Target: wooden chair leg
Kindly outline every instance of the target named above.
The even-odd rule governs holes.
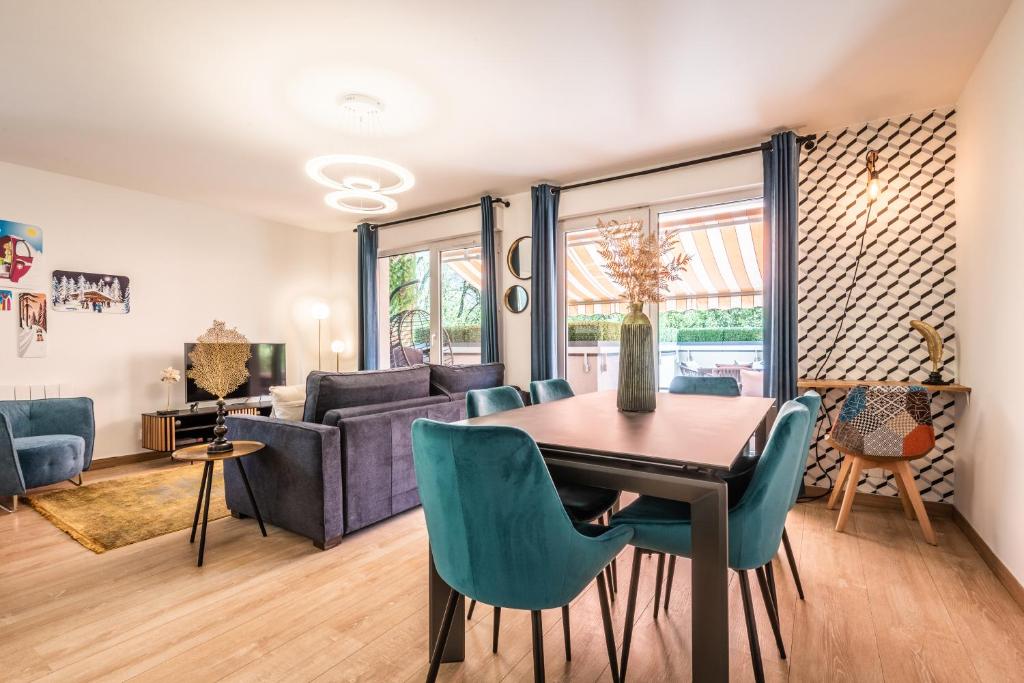
[[[932,545],[937,545],[937,540],[913,477],[913,474],[908,462],[904,460],[897,463],[897,476],[902,477],[905,490],[916,515],[926,542]]]
[[[676,560],[677,559],[675,555],[671,555],[669,558],[665,589],[665,594],[664,607],[666,614],[669,606],[671,592],[673,583]]]
[[[912,521],[916,519],[907,489],[900,474],[894,470],[894,477],[897,487],[900,500],[904,513],[906,519]]]
[[[756,683],[764,683],[764,675],[756,624],[756,620],[754,615],[747,571],[737,571],[740,585],[749,644]]]
[[[603,627],[605,635],[607,652],[609,660],[609,664],[613,683],[618,683],[620,680],[617,658],[617,654],[614,636],[614,628],[611,616],[609,600],[609,592],[606,588],[601,575],[597,576],[599,598],[601,606]]]
[[[852,460],[845,493],[838,520],[835,529],[838,532],[843,532],[850,514],[854,500],[863,465],[863,460],[856,456],[847,455],[846,457]]]
[[[758,567],[755,571],[758,581],[763,602],[773,631],[780,657],[785,661],[786,655],[780,624],[777,604],[768,583],[764,567]]]
[[[453,588],[449,595],[438,636],[435,643],[426,679],[427,683],[433,683],[437,677],[442,656],[452,624],[457,604],[460,596]]]
[[[495,605],[493,615],[492,649],[492,652],[496,654],[498,650],[499,637],[501,608]]]
[[[843,485],[849,473],[851,464],[853,457],[844,454],[839,473],[831,494],[826,505],[827,509],[832,510],[837,502],[840,494],[843,489]]]
[[[543,640],[542,612],[538,610],[533,610],[531,614],[532,629],[534,678],[535,683],[544,683],[545,677],[544,663]]]
[[[623,636],[623,643],[619,675],[621,681],[625,681],[634,622],[639,579],[643,551],[638,548],[634,548],[632,567]]]
[[[571,647],[569,605],[565,605],[561,607],[562,613],[563,633],[566,662],[571,661]]]
[[[666,558],[664,553],[658,553],[658,561],[656,577],[653,618],[657,620],[659,613],[659,607],[660,603]]]

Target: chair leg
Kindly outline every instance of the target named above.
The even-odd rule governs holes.
[[[624,629],[621,662],[619,669],[620,680],[625,681],[634,621],[641,561],[644,550],[634,548],[633,558]]]
[[[780,656],[783,660],[787,659],[783,640],[781,632],[777,603],[768,584],[766,573],[763,567],[755,569],[763,601],[766,609],[776,642]]]
[[[566,661],[571,661],[571,648],[570,625],[569,605],[563,605],[561,609],[562,611],[563,635]]]
[[[828,500],[826,507],[830,510],[834,509],[840,494],[843,489],[843,485],[849,473],[852,460],[852,456],[844,455],[836,482],[834,483],[832,492]]]
[[[617,683],[620,681],[617,658],[617,654],[614,636],[614,629],[610,611],[609,594],[601,575],[599,574],[597,578],[599,596],[602,614],[602,620],[604,629],[608,659],[613,683]]]
[[[617,558],[613,558],[611,564],[611,573],[612,577],[611,592],[610,594],[613,601],[616,593],[617,595],[617,588],[618,584],[617,577]]]
[[[667,615],[673,582],[676,559],[677,559],[675,555],[671,555],[669,558],[665,589],[665,593],[664,608]]]
[[[772,600],[774,605],[778,606],[779,604],[777,593],[777,588],[775,582],[773,563],[771,561],[764,565],[765,574],[767,579],[768,585]]]
[[[535,683],[543,683],[545,679],[544,663],[543,640],[542,613],[538,610],[531,611],[533,652],[534,679]]]
[[[75,486],[79,487],[83,485],[83,476],[81,472],[77,476],[77,482],[73,477],[66,480]]]
[[[896,466],[897,476],[902,477],[906,492],[917,518],[926,542],[932,545],[937,545],[937,540],[913,476],[909,463],[903,459]]]
[[[786,528],[784,526],[782,538],[784,547],[792,574],[797,588],[799,598],[804,601],[804,593],[800,576],[797,567],[794,554],[791,545]]]
[[[493,615],[493,622],[492,645],[492,652],[496,654],[498,650],[501,608],[495,605]]]
[[[853,504],[862,469],[863,463],[862,459],[858,457],[849,455],[845,457],[852,458],[852,462],[841,509],[835,529],[838,532],[843,532],[847,523]]]
[[[18,506],[18,500],[19,496],[16,494],[11,497],[11,507],[9,508],[1,504],[0,505],[0,510],[13,514],[13,513],[17,512]]]
[[[610,562],[602,571],[609,585],[613,584],[612,583],[612,567]],[[612,594],[611,598],[614,602],[614,594]]]
[[[900,500],[906,520],[912,521],[916,519],[908,490],[902,478],[899,473],[894,471],[894,477],[897,487]]]
[[[658,561],[656,579],[653,616],[656,621],[659,614],[659,610],[666,558],[664,553],[658,553]]]
[[[440,628],[431,658],[426,680],[427,683],[433,683],[436,679],[438,674],[442,656],[452,624],[457,605],[460,595],[453,589],[451,589],[443,616]]]
[[[472,619],[472,617],[477,601],[474,599],[470,601],[467,613],[467,620]]]
[[[758,683],[765,682],[755,618],[753,610],[747,570],[737,572],[739,578],[747,631],[755,680]]]

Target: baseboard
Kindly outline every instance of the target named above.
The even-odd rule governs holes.
[[[90,471],[115,467],[149,461],[168,457],[169,453],[157,451],[146,451],[146,452],[94,459],[90,467]]]
[[[1024,586],[1003,563],[957,508],[953,507],[952,520],[961,529],[987,565],[1018,604],[1024,609]]]
[[[898,497],[866,493],[859,491],[854,502],[854,507],[870,507],[888,509],[902,510],[902,505]],[[930,517],[952,518],[954,507],[951,503],[931,501],[922,501]],[[807,496],[812,497],[823,497],[829,490],[822,487],[810,485],[805,487]]]

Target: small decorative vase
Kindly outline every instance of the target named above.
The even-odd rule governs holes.
[[[215,438],[207,447],[207,454],[214,454],[227,453],[233,451],[233,444],[225,439],[225,435],[227,431],[225,424],[225,419],[227,412],[225,408],[226,403],[222,397],[217,400],[217,415],[213,431]]]
[[[656,410],[656,399],[657,385],[652,326],[650,320],[643,311],[641,303],[631,303],[629,312],[621,324],[617,406],[620,411],[635,412],[650,412]]]

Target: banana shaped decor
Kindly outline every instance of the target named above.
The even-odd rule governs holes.
[[[932,364],[932,369],[926,381],[929,384],[949,384],[941,378],[940,370],[942,359],[943,343],[942,338],[934,327],[920,320],[912,320],[910,326],[924,338],[927,344],[928,353]]]

